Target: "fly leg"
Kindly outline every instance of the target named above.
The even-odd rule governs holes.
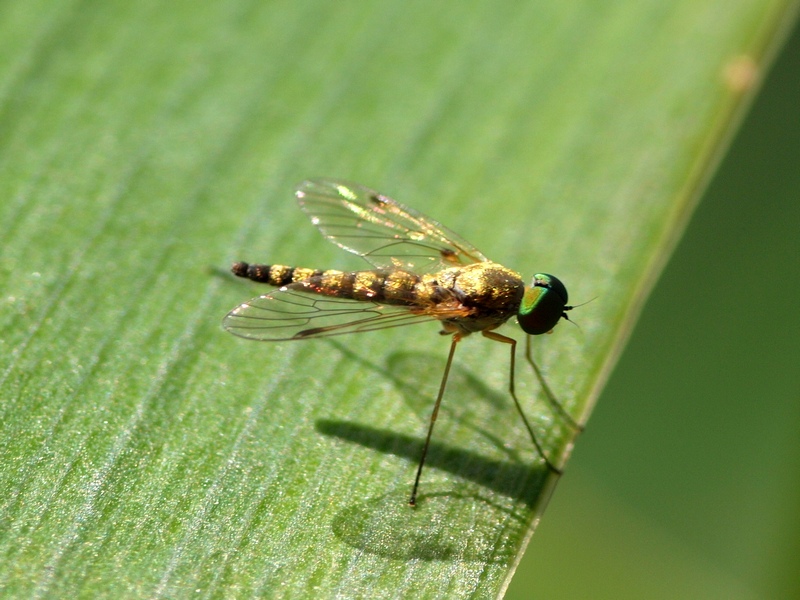
[[[523,410],[515,392],[515,362],[516,340],[514,339],[489,330],[483,330],[482,335],[487,338],[503,343],[510,344],[511,348],[510,371],[510,378],[509,391],[513,399],[518,412],[522,419],[528,431],[532,441],[538,453],[544,461],[548,469],[554,473],[560,475],[563,471],[551,462],[544,451],[533,430]]]
[[[409,505],[413,507],[416,506],[416,499],[421,476],[432,435],[433,428],[438,415],[440,405],[444,393],[456,347],[461,338],[460,334],[456,332],[453,336],[450,350],[439,390],[430,419],[429,427],[417,471],[411,495],[409,501]]]
[[[527,361],[532,367],[550,405],[557,414],[574,430],[579,432],[583,431],[584,427],[575,421],[557,400],[551,389],[545,380],[540,370],[532,358],[531,353],[531,335],[526,336],[526,349],[525,356]]]

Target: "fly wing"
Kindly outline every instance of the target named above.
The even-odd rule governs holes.
[[[298,340],[369,331],[426,322],[436,319],[463,317],[464,309],[450,310],[433,306],[428,308],[388,305],[372,301],[361,301],[309,293],[302,281],[279,289],[269,294],[257,297],[235,308],[223,319],[223,327],[232,334],[253,340],[270,341]]]
[[[333,179],[315,179],[305,181],[296,188],[296,196],[301,207],[326,238],[342,248],[360,256],[378,268],[396,268],[419,272],[430,272],[489,260],[479,250],[435,221],[365,186]]]

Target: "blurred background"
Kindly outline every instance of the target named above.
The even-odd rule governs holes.
[[[505,598],[705,598],[800,598],[800,282],[800,28],[795,28],[772,68],[676,250],[654,290],[629,343],[596,408]]]

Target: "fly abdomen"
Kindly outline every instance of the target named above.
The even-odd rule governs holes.
[[[252,280],[253,281],[280,287],[306,280],[313,276],[322,275],[324,271],[312,269],[286,266],[287,265],[273,265],[251,264],[244,262],[237,262],[232,265],[231,270],[234,275]]]
[[[237,262],[232,265],[232,272],[237,276],[279,287],[297,284],[294,289],[322,295],[364,301],[372,301],[398,305],[413,305],[417,303],[419,276],[405,271],[395,270],[379,270],[346,272],[335,270],[320,270],[282,265],[262,265]]]
[[[403,305],[414,305],[416,301],[416,286],[420,279],[417,275],[403,271],[380,270],[347,272],[329,270],[314,274],[302,282],[302,287],[311,292],[324,295],[363,301],[381,302],[386,304]]]

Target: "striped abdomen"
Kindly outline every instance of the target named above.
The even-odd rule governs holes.
[[[261,265],[238,262],[233,264],[231,271],[237,276],[279,287],[297,283],[296,289],[323,295],[365,301],[383,302],[387,304],[406,305],[412,306],[431,301],[429,286],[421,283],[421,278],[413,273],[400,270],[380,270],[345,272],[334,270],[319,270],[281,265]]]

